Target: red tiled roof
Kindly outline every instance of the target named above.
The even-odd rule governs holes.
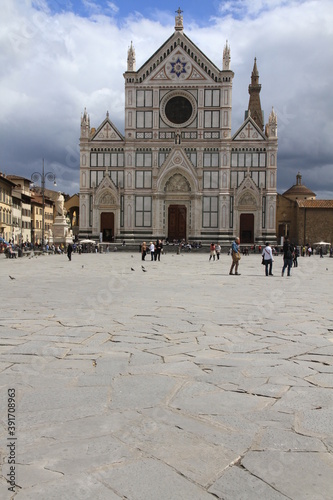
[[[292,196],[301,195],[316,196],[316,194],[304,185],[294,185],[282,194],[285,196],[292,195]]]
[[[298,204],[299,208],[333,208],[333,200],[296,200],[297,204]]]

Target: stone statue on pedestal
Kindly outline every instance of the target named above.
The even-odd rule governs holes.
[[[64,197],[60,191],[58,194],[58,197],[55,202],[55,206],[57,214],[57,215],[64,216]]]

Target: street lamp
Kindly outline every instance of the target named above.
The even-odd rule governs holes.
[[[34,172],[31,177],[32,182],[35,183],[40,179],[41,180],[42,202],[42,250],[44,247],[44,220],[45,214],[44,216],[45,206],[45,183],[46,179],[52,182],[52,180],[55,187],[56,185],[56,179],[55,175],[51,172],[44,173],[44,158],[43,160],[42,169],[42,173],[38,172]]]

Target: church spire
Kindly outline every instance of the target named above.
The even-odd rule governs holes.
[[[86,108],[84,108],[84,111],[83,116],[81,113],[81,138],[87,138],[89,137],[90,129],[90,118],[87,112]]]
[[[259,73],[257,67],[257,61],[255,57],[254,64],[251,76],[251,83],[248,89],[250,95],[247,115],[250,113],[251,117],[262,131],[264,130],[264,121],[263,112],[261,108],[260,97],[261,86],[259,83]]]
[[[136,64],[135,49],[134,49],[132,41],[131,40],[131,45],[128,50],[127,65],[127,71],[136,71]]]
[[[230,55],[230,46],[228,45],[228,41],[227,39],[223,52],[223,70],[229,70],[230,62],[231,58]]]
[[[175,18],[175,31],[183,31],[183,16],[181,15],[183,12],[179,7],[177,11],[175,12],[178,14]]]

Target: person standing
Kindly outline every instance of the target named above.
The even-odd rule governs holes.
[[[221,247],[219,243],[217,243],[215,247],[216,254],[217,260],[219,260],[221,251]]]
[[[238,270],[240,255],[239,249],[240,241],[239,237],[236,237],[232,245],[231,251],[232,261],[231,267],[229,273],[231,275],[233,274],[233,270],[235,267],[235,275],[239,275]]]
[[[215,261],[216,253],[215,249],[215,245],[216,244],[212,243],[210,245],[210,254],[209,261],[213,258],[214,262]]]
[[[290,272],[293,262],[293,248],[289,241],[288,237],[284,242],[283,249],[283,256],[284,262],[281,275],[283,278],[285,269],[288,268],[287,271],[287,276],[290,276]]]
[[[154,259],[155,250],[155,246],[153,242],[150,242],[149,250],[150,250],[151,257],[151,261],[155,260]]]
[[[141,249],[142,261],[144,261],[146,256],[147,250],[147,246],[145,241],[144,240],[141,246]]]
[[[269,276],[273,276],[272,271],[272,265],[273,261],[274,261],[271,247],[269,243],[270,242],[266,242],[262,254],[263,259],[265,266],[265,272],[266,276],[271,275]]]
[[[155,262],[156,260],[160,261],[160,256],[162,251],[163,245],[161,240],[157,240],[156,242],[155,251]]]
[[[68,244],[67,250],[67,254],[69,261],[71,261],[71,257],[73,250],[73,248],[71,244]]]

